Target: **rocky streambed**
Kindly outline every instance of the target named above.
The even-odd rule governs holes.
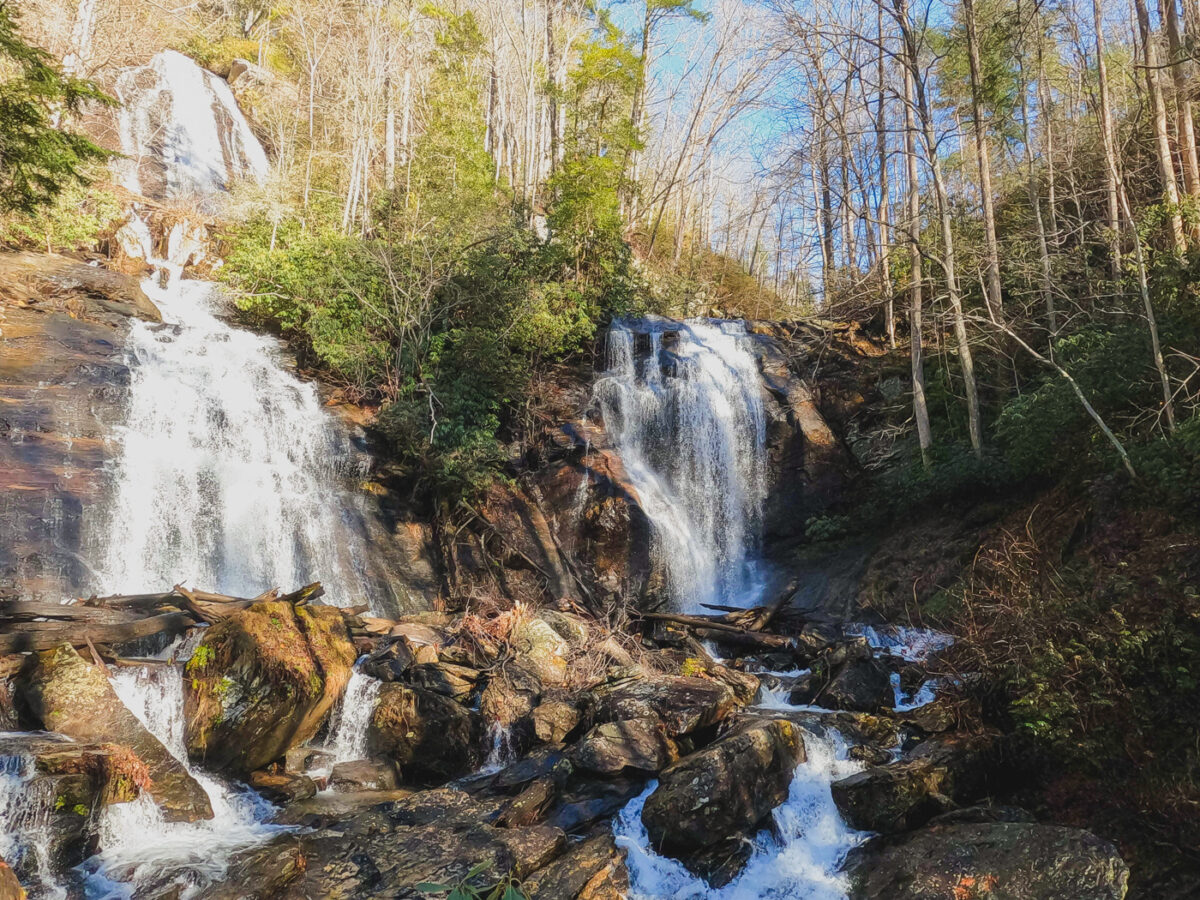
[[[779,618],[770,652],[750,651],[728,616],[712,620],[731,629],[728,640],[699,642],[693,628],[638,620],[621,630],[578,610],[516,607],[490,615],[429,613],[384,620],[310,602],[264,599],[197,627],[153,660],[99,660],[69,644],[5,660],[0,815],[5,823],[4,856],[33,896],[130,891],[134,897],[417,897],[465,880],[479,889],[509,881],[532,898],[679,897],[941,897],[1120,898],[1128,875],[1115,848],[1085,832],[1035,822],[1027,812],[988,802],[1017,771],[999,735],[954,730],[963,691],[939,688],[941,639],[928,633]]]

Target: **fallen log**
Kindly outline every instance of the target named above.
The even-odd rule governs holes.
[[[23,623],[0,634],[0,655],[32,651],[48,650],[67,641],[77,647],[88,647],[89,640],[96,644],[116,644],[125,643],[160,634],[167,634],[172,639],[198,623],[191,614],[176,611],[122,623],[84,623],[64,621]]]
[[[176,584],[173,590],[182,596],[184,606],[200,621],[212,624],[222,621],[242,610],[248,608],[255,600],[240,600],[220,595],[205,594],[205,599],[201,599],[202,592],[195,592]]]
[[[794,642],[792,638],[778,635],[763,634],[707,617],[678,614],[641,612],[637,614],[643,619],[669,622],[685,626],[697,632],[704,632],[704,636],[727,643],[766,649],[782,649],[792,646]]]
[[[127,610],[88,606],[76,604],[59,604],[28,601],[4,600],[0,602],[0,621],[23,623],[42,620],[117,624],[143,618],[140,614]]]
[[[761,631],[768,627],[778,613],[794,596],[799,587],[799,579],[792,578],[786,585],[775,600],[771,604],[760,608],[759,614],[752,621],[747,623],[746,627],[753,631]]]

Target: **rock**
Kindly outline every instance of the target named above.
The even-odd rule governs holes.
[[[117,744],[126,747],[145,765],[149,778],[146,789],[162,809],[167,821],[192,821],[211,818],[213,813],[207,794],[192,776],[122,703],[111,686],[104,670],[82,659],[69,643],[38,655],[37,662],[24,687],[25,704],[42,727],[84,743],[96,742]]]
[[[610,832],[606,831],[571,848],[560,858],[537,872],[525,882],[524,888],[529,900],[622,900],[627,897],[630,889],[628,871],[625,864],[625,851],[617,847]]]
[[[478,671],[442,661],[436,663],[424,663],[413,666],[407,674],[408,680],[413,686],[454,699],[459,702],[466,702],[474,691],[479,675]]]
[[[510,638],[520,663],[534,673],[544,685],[563,685],[567,678],[567,658],[570,652],[570,645],[542,618],[529,618],[521,621],[514,627]]]
[[[408,639],[402,636],[396,636],[385,646],[375,651],[361,666],[364,673],[384,683],[390,683],[401,679],[416,662],[416,652]]]
[[[138,279],[104,268],[59,255],[26,252],[0,253],[0,301],[37,306],[44,309],[63,308],[93,321],[115,324],[114,318],[137,318],[152,322],[162,322],[162,314],[145,293]],[[78,307],[71,308],[71,298],[77,298]]]
[[[397,765],[406,780],[429,778],[438,779],[451,778],[473,770],[479,765],[481,733],[479,716],[447,697],[417,688],[394,684],[383,686],[368,728],[368,749],[371,755],[388,759]]]
[[[725,838],[710,846],[702,848],[684,856],[681,862],[692,873],[702,878],[713,888],[719,889],[733,881],[742,871],[754,852],[755,844],[752,835],[741,834]]]
[[[559,788],[554,776],[548,775],[534,780],[516,797],[509,801],[500,812],[496,824],[505,827],[513,827],[537,824],[543,819],[546,813],[557,797]]]
[[[928,734],[942,733],[953,729],[957,723],[957,715],[954,703],[948,698],[939,696],[929,703],[897,714],[897,718],[904,723],[909,724]]]
[[[851,900],[982,900],[992,897],[1016,900],[1120,900],[1126,895],[1130,871],[1113,845],[1085,831],[1053,826],[1009,822],[928,827],[898,840],[871,843],[853,853],[848,867],[852,875]]]
[[[343,793],[332,791],[319,791],[315,797],[290,804],[273,818],[274,824],[299,826],[303,828],[324,829],[353,818],[367,809],[402,800],[414,794],[411,789],[398,789],[391,791],[368,791]]]
[[[530,715],[542,692],[541,682],[531,670],[516,664],[507,664],[499,667],[490,677],[480,699],[480,714],[486,721],[499,723],[502,727],[509,728]]]
[[[723,684],[699,677],[653,677],[620,682],[597,689],[596,720],[601,723],[652,717],[660,718],[671,738],[686,735],[724,720],[736,708],[736,698],[732,690]]]
[[[804,759],[804,745],[798,727],[786,719],[752,721],[667,769],[660,776],[658,788],[646,799],[642,814],[652,845],[668,855],[678,855],[693,851],[755,826],[786,798],[797,763]]]
[[[540,777],[555,772],[571,773],[572,767],[561,747],[544,747],[533,751],[517,762],[511,764],[496,774],[493,779],[493,784],[501,790],[511,790],[522,786]]]
[[[4,860],[0,859],[0,900],[25,900],[26,893],[20,884],[15,873]]]
[[[284,770],[289,773],[298,774],[303,774],[313,770],[328,769],[334,764],[335,756],[334,752],[318,747],[301,746],[290,748],[285,755]]]
[[[980,805],[953,810],[939,815],[930,820],[929,826],[942,825],[979,824],[1005,822],[1016,823],[1032,823],[1036,821],[1035,817],[1027,811],[1019,807],[1004,805]]]
[[[884,663],[872,656],[861,660],[849,662],[840,669],[818,698],[819,703],[829,708],[873,713],[884,707],[891,707],[894,699],[889,670]]]
[[[187,896],[197,896],[209,900],[264,900],[284,895],[286,888],[302,874],[307,863],[300,844],[295,841],[279,841],[263,847],[257,847],[238,854],[236,858],[236,876],[208,886],[198,894],[188,891]],[[179,895],[169,889],[161,895],[165,898]]]
[[[952,806],[973,802],[985,793],[987,776],[995,769],[995,746],[990,738],[930,740],[897,762],[864,770],[834,783],[832,787],[833,798],[844,818],[855,828],[887,834],[914,829]]]
[[[559,804],[547,817],[546,824],[557,827],[568,833],[581,833],[601,822],[609,820],[642,791],[644,783],[643,779],[609,777],[603,780],[590,781],[574,780],[563,795]]]
[[[317,786],[311,778],[303,774],[287,773],[273,773],[265,771],[257,771],[250,774],[247,784],[268,800],[274,803],[284,804],[309,799],[317,794]]]
[[[391,637],[404,637],[411,645],[438,647],[446,643],[447,636],[441,629],[421,622],[413,622],[401,621],[392,627],[389,633]]]
[[[547,743],[562,743],[579,723],[580,715],[578,710],[573,704],[560,700],[549,700],[541,703],[532,711],[532,723],[537,740]]]
[[[358,760],[334,764],[329,777],[329,785],[332,790],[342,793],[348,793],[364,791],[393,791],[399,786],[394,767],[388,763],[380,763],[369,760]]]
[[[185,693],[186,739],[189,756],[213,770],[242,776],[282,758],[289,749],[310,740],[341,696],[349,680],[356,655],[338,608],[314,605],[296,606],[279,600],[258,603],[210,627],[186,667],[187,685]]]
[[[655,716],[600,724],[591,729],[572,750],[571,758],[577,769],[601,774],[612,774],[628,769],[655,773],[679,759],[679,750],[675,743],[666,733],[660,721]]]

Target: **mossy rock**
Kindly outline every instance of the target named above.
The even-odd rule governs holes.
[[[355,659],[355,651],[339,609],[326,606],[297,606],[281,601],[262,601],[210,627],[187,667],[185,706],[187,724],[186,741],[190,757],[214,770],[243,777],[283,757],[289,749],[312,738],[345,690]]]

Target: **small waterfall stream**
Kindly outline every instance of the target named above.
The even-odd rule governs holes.
[[[594,388],[606,426],[654,529],[654,553],[666,572],[670,596],[679,610],[699,610],[701,603],[752,606],[762,589],[757,557],[761,535],[762,508],[767,489],[766,422],[761,381],[743,322],[642,320],[614,323],[608,334],[607,369]]]

